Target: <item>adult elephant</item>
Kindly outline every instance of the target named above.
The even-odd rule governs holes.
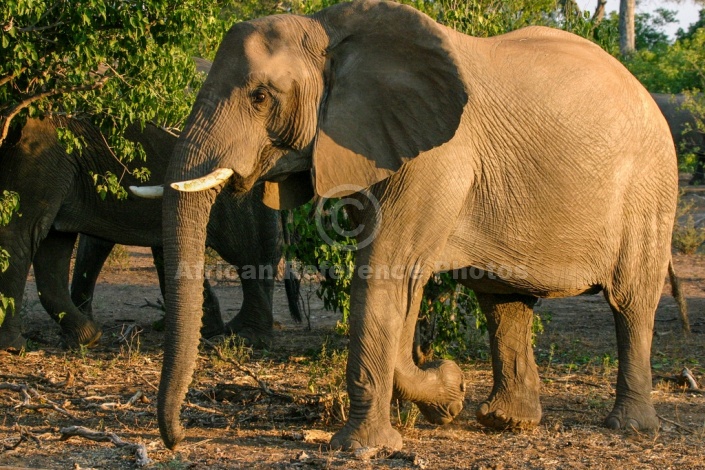
[[[68,346],[93,345],[101,336],[101,328],[92,320],[89,308],[84,314],[73,302],[68,291],[70,257],[79,232],[113,243],[147,246],[161,252],[161,199],[142,199],[129,194],[125,201],[108,197],[102,201],[90,174],[122,174],[122,166],[113,156],[97,128],[86,122],[60,117],[43,119],[29,119],[15,142],[10,142],[0,150],[0,188],[20,193],[22,217],[13,218],[10,224],[0,228],[0,245],[10,253],[10,268],[0,275],[0,292],[14,298],[19,311],[30,265],[33,260],[39,298],[44,308],[61,326],[63,339]],[[255,192],[246,196],[239,196],[230,190],[222,192],[212,206],[214,217],[208,229],[211,234],[205,242],[212,247],[228,262],[242,268],[252,268],[241,276],[244,296],[242,310],[226,327],[228,331],[240,333],[255,342],[268,340],[272,332],[272,301],[275,270],[281,255],[281,234],[277,212],[266,207]],[[142,144],[146,151],[153,181],[163,181],[166,168],[178,136],[148,123],[143,130],[136,124],[128,128],[125,138]],[[74,288],[75,303],[81,306],[92,292],[91,282],[97,275],[102,265],[95,240],[91,248],[80,250],[74,280],[83,287]],[[24,344],[19,314],[9,314],[0,328],[0,348],[20,347]],[[64,126],[87,141],[82,156],[67,154],[58,140],[56,130]],[[224,331],[216,301],[210,293],[205,310],[212,314],[206,318],[207,334],[212,335]],[[203,266],[184,265],[180,274],[203,282]],[[122,179],[127,184],[138,183],[128,173]],[[103,245],[102,256],[108,256]]]
[[[682,94],[666,94],[652,93],[652,96],[661,110],[669,125],[677,150],[685,152],[691,152],[697,155],[696,166],[689,184],[703,184],[705,181],[705,132],[698,128],[696,118],[690,110],[683,108],[687,98]]]
[[[471,38],[443,26],[410,7],[390,2],[366,0],[336,5],[309,16],[280,15],[236,24],[225,37],[170,161],[163,210],[168,329],[158,401],[158,420],[163,441],[172,449],[184,436],[178,416],[196,361],[200,282],[175,278],[180,262],[202,264],[209,210],[222,187],[245,193],[259,180],[268,181],[265,199],[279,208],[302,202],[314,194],[326,197],[350,194],[360,229],[352,290],[347,385],[351,403],[348,423],[331,440],[333,447],[401,446],[401,437],[388,420],[392,396],[415,401],[430,422],[448,423],[462,408],[464,389],[462,370],[449,360],[416,367],[412,360],[413,335],[423,286],[434,271],[451,270],[476,292],[488,320],[494,376],[494,390],[476,412],[481,423],[499,428],[535,425],[540,420],[539,381],[530,341],[532,307],[537,299],[603,291],[615,317],[619,355],[616,403],[604,422],[609,428],[655,429],[659,423],[651,401],[650,347],[654,317],[670,258],[670,241],[677,196],[676,156],[668,126],[648,92],[620,63],[591,42],[562,31],[534,27],[487,39]]]

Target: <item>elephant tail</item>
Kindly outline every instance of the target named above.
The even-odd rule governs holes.
[[[671,292],[676,302],[680,317],[683,331],[687,334],[691,332],[687,309],[687,305],[680,280],[677,278],[673,265],[673,260],[671,259],[668,266],[668,273],[671,286]]]
[[[301,279],[292,267],[290,262],[285,257],[285,271],[284,278],[285,290],[287,298],[290,315],[297,324],[302,322],[302,312],[303,307],[300,295],[300,287]],[[289,211],[280,211],[282,234],[284,242],[287,247],[292,243],[291,235],[288,228],[288,223]]]

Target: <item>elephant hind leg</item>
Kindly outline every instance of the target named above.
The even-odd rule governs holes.
[[[651,400],[652,379],[651,374],[650,354],[655,312],[660,296],[661,288],[646,289],[642,285],[638,293],[634,290],[605,289],[605,295],[613,312],[616,327],[619,363],[615,406],[605,420],[605,426],[612,429],[652,430],[659,428],[659,421]]]
[[[60,325],[62,332],[62,340],[68,347],[89,346],[95,345],[101,337],[102,332],[99,326],[81,312],[72,302],[68,287],[70,260],[76,237],[76,233],[63,233],[52,230],[40,244],[34,258],[34,269],[40,301],[51,317]]]
[[[538,371],[535,363],[531,341],[531,329],[533,314],[533,307],[537,300],[535,297],[516,295],[495,295],[478,293],[477,297],[481,308],[487,318],[493,369],[493,388],[488,399],[481,403],[476,411],[477,420],[485,426],[498,429],[531,428],[537,426],[542,415],[539,399],[539,380]]]

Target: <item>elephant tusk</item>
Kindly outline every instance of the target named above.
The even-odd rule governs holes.
[[[234,173],[233,169],[219,168],[209,174],[199,178],[185,181],[172,183],[171,187],[176,190],[186,192],[193,192],[206,190],[217,186],[227,181]]]
[[[155,186],[129,186],[130,191],[136,196],[141,198],[150,199],[158,199],[163,197],[164,189],[163,185],[159,185]]]

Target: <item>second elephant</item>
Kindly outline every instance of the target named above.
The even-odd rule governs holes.
[[[0,245],[10,253],[10,268],[0,275],[0,292],[15,299],[16,311],[20,310],[30,263],[34,263],[37,287],[42,305],[61,326],[62,334],[69,345],[93,344],[100,336],[100,327],[73,305],[67,289],[71,254],[78,232],[120,244],[161,247],[161,200],[146,200],[130,195],[120,202],[111,196],[102,201],[96,190],[91,174],[122,174],[122,166],[114,158],[98,130],[88,122],[56,117],[43,119],[29,119],[18,134],[0,149],[0,189],[14,191],[20,195],[20,209],[22,216],[13,218],[8,226],[0,227]],[[281,234],[277,212],[266,207],[254,197],[240,197],[229,191],[214,197],[213,218],[207,244],[216,250],[224,260],[237,266],[253,266],[252,275],[243,277],[244,302],[241,311],[226,327],[232,331],[240,332],[254,340],[265,340],[271,335],[274,271],[281,255]],[[175,136],[153,125],[147,125],[144,130],[132,125],[124,137],[144,145],[154,182],[163,181],[165,170],[176,141]],[[20,347],[24,344],[19,314],[8,314],[0,329],[0,348]],[[68,154],[58,140],[56,130],[63,126],[86,140],[86,146],[82,155]],[[202,266],[183,266],[182,275],[203,276]],[[136,184],[136,180],[126,173],[122,184]]]
[[[683,107],[686,100],[686,96],[682,94],[665,94],[653,93],[651,94],[667,121],[679,155],[682,151],[695,153],[697,156],[696,166],[689,184],[703,184],[705,181],[705,133],[697,129],[696,119],[692,112]]]

